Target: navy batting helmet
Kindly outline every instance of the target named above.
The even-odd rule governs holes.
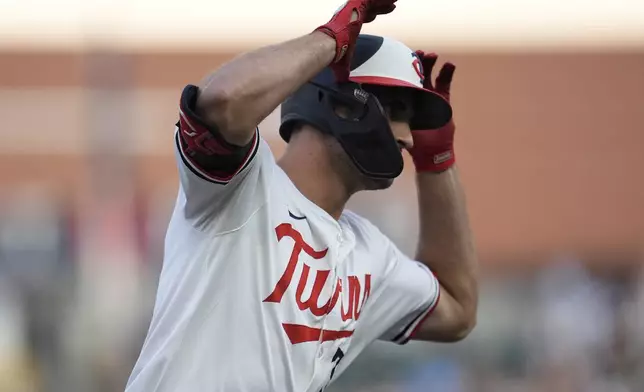
[[[409,121],[411,130],[437,129],[451,120],[452,112],[450,104],[438,94],[423,87],[424,75],[421,62],[410,48],[398,41],[388,38],[364,34],[359,36],[353,58],[348,83],[337,83],[330,67],[325,69],[291,96],[282,104],[280,134],[287,143],[294,128],[302,124],[308,124],[336,138],[357,167],[364,175],[375,178],[395,178],[403,171],[403,161],[401,151],[394,137],[379,99],[364,89],[363,85],[413,89],[413,115]],[[348,112],[340,116],[335,112],[338,105],[346,108]]]

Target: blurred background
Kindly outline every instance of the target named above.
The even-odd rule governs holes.
[[[403,347],[377,342],[329,390],[336,391],[410,392],[415,391],[467,392],[490,391],[609,392],[644,391],[644,3],[638,0],[544,1],[401,0],[397,12],[366,27],[366,32],[392,36],[458,64],[453,94],[457,127],[457,152],[481,259],[482,287],[478,329],[464,341],[453,345],[411,343]],[[232,2],[196,0],[154,2],[150,0],[56,1],[0,0],[0,392],[122,392],[147,330],[162,258],[162,241],[177,189],[177,173],[172,153],[172,137],[181,89],[243,51],[306,33],[326,21],[339,4],[334,0],[307,2],[288,0]],[[412,171],[409,166],[390,191],[358,195],[351,208],[371,219],[403,249],[413,253],[418,220]],[[276,132],[279,119],[273,113],[260,128],[277,156],[285,147]]]

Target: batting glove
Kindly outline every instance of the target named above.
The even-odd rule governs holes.
[[[330,21],[324,25],[320,26],[314,31],[319,31],[324,33],[336,40],[336,54],[331,66],[338,82],[344,82],[348,80],[349,74],[350,62],[355,48],[355,44],[363,24],[371,22],[379,15],[391,13],[395,8],[395,2],[398,0],[349,0],[338,10]]]
[[[437,129],[412,131],[414,146],[409,151],[413,159],[417,172],[442,172],[454,165],[455,161],[454,146],[455,125],[453,119],[442,127]],[[444,64],[439,73],[434,84],[432,81],[432,71],[437,61],[438,56],[434,53],[426,54],[422,51],[416,51],[417,56],[421,61],[423,68],[425,77],[424,82],[424,87],[441,95],[449,102],[450,98],[450,89],[455,69],[455,65],[449,62]]]

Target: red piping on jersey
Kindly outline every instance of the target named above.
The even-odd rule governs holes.
[[[439,302],[440,298],[440,290],[434,303],[428,311],[427,313],[418,324],[414,328],[407,339],[402,342],[402,344],[404,344],[411,340],[420,329],[420,328],[433,312],[436,308]]]

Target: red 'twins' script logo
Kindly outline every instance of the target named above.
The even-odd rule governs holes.
[[[303,264],[296,291],[296,304],[302,312],[308,310],[317,317],[328,315],[334,309],[343,290],[343,281],[338,277],[334,292],[325,304],[319,306],[319,298],[331,270],[321,270],[315,271],[315,278],[310,296],[306,301],[302,297],[311,270],[308,265]],[[276,228],[276,232],[278,241],[285,237],[290,237],[295,243],[287,267],[271,293],[263,302],[281,303],[283,296],[291,284],[299,259],[299,255],[303,251],[314,259],[321,259],[326,256],[328,249],[317,251],[304,241],[300,232],[293,228],[291,224],[283,223]],[[341,301],[341,321],[358,320],[365,303],[370,294],[371,275],[365,273],[364,290],[361,289],[360,281],[357,276],[347,276],[347,285],[348,309],[345,309],[343,301]],[[283,323],[283,327],[292,344],[321,340],[326,341],[335,340],[349,337],[353,334],[353,330],[344,330],[338,331],[315,328],[304,325]],[[362,291],[362,301],[360,301]]]

